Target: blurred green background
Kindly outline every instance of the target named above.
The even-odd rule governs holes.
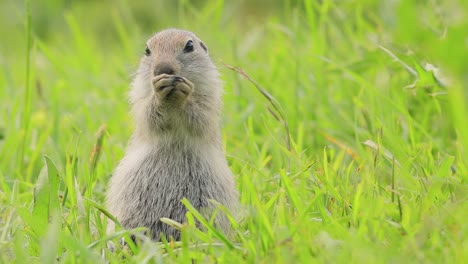
[[[24,1],[0,0],[0,249],[3,262],[38,259],[44,262],[59,256],[65,261],[84,261],[99,256],[111,262],[120,260],[102,244],[92,244],[101,239],[108,241],[98,205],[103,205],[107,182],[122,155],[133,128],[127,100],[129,85],[148,38],[161,29],[173,27],[192,30],[206,43],[225,83],[224,109],[222,118],[225,149],[247,212],[235,239],[240,251],[225,248],[204,250],[182,246],[181,253],[198,260],[229,262],[309,262],[312,258],[324,262],[432,262],[462,263],[468,251],[467,235],[468,113],[468,1],[323,0],[319,1],[144,1],[140,0],[94,1]],[[45,167],[43,155],[49,156],[59,171],[60,221],[48,225],[51,214],[41,215],[35,192],[41,188],[38,180]],[[281,111],[272,111],[273,107],[253,84],[225,65],[241,68],[277,100]],[[146,248],[127,258],[140,263],[151,249]]]

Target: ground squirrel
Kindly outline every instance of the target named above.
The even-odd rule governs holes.
[[[130,100],[136,127],[123,158],[115,170],[111,179],[107,196],[107,208],[120,222],[126,228],[147,227],[153,239],[160,240],[160,234],[180,240],[180,232],[158,220],[164,217],[183,223],[187,211],[181,200],[186,197],[194,207],[202,211],[213,207],[209,200],[215,200],[232,211],[237,207],[238,197],[233,178],[223,153],[219,118],[222,102],[222,86],[217,69],[209,57],[207,47],[193,32],[175,29],[167,29],[156,34],[147,41],[147,45],[131,87]],[[226,217],[218,216],[215,223],[224,231],[229,231],[229,223]]]

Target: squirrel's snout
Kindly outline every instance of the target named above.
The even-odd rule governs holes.
[[[153,74],[154,72],[154,76],[157,76],[162,74],[166,74],[171,75],[175,74],[175,67],[168,63],[163,63],[165,62],[161,63],[160,63],[155,66],[154,69]]]

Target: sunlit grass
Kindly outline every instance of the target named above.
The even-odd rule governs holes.
[[[307,1],[303,3],[251,3],[247,5],[217,1],[202,5],[181,1],[170,8],[163,1],[152,6],[144,1],[88,1],[69,4],[50,1],[41,5],[32,0],[30,9],[23,2],[9,1],[0,3],[0,35],[9,35],[0,44],[0,262],[122,262],[210,262],[349,263],[412,262],[461,263],[468,258],[468,203],[467,172],[468,128],[466,65],[467,5],[456,1],[439,2],[349,1]],[[223,139],[229,163],[236,176],[242,208],[232,220],[235,231],[231,238],[213,228],[210,221],[191,208],[181,241],[152,242],[141,235],[139,245],[120,246],[119,239],[133,233],[118,227],[116,233],[106,233],[108,223],[116,220],[105,211],[104,199],[108,181],[124,150],[133,128],[127,101],[127,90],[148,36],[168,26],[190,29],[204,40],[224,79]],[[197,220],[206,228],[200,231],[194,227]],[[114,252],[109,249],[109,242],[114,243]]]

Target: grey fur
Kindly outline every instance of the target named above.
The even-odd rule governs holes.
[[[142,58],[130,92],[130,99],[136,127],[124,157],[115,170],[111,179],[107,196],[107,208],[121,223],[125,228],[146,227],[151,231],[151,237],[156,240],[160,240],[160,233],[179,240],[181,234],[173,228],[163,223],[158,219],[165,217],[180,222],[185,222],[186,209],[180,201],[186,197],[196,209],[206,212],[212,211],[213,206],[208,200],[215,200],[232,211],[236,210],[238,203],[238,196],[232,174],[227,164],[222,148],[219,119],[222,102],[222,86],[217,70],[200,40],[191,32],[174,29],[159,32],[146,43],[152,54]],[[226,217],[220,216],[215,219],[218,226],[227,233],[230,225]],[[195,48],[193,52],[182,52],[188,40],[192,40]],[[174,69],[173,73],[154,76],[154,72],[161,73],[161,67]]]

